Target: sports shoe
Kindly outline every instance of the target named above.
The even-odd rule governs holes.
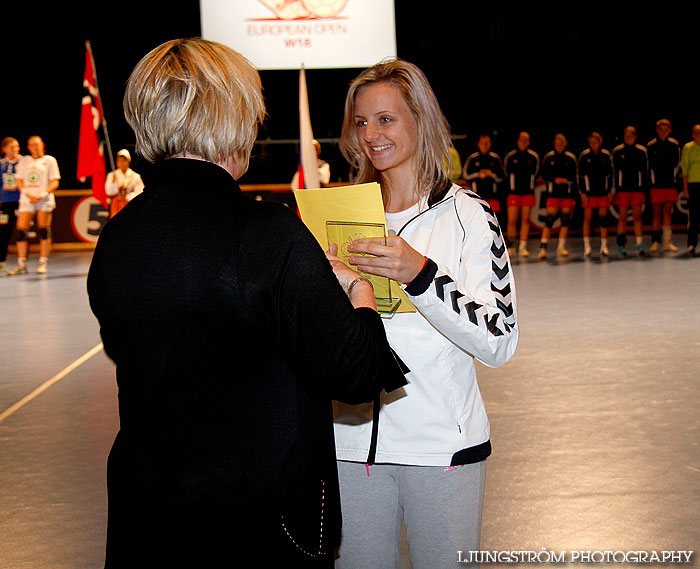
[[[508,250],[509,257],[513,258],[515,257],[515,253],[516,251],[514,247],[509,247]]]
[[[600,253],[602,257],[608,257],[609,255],[609,251],[606,245],[600,248]]]
[[[546,248],[542,247],[541,247],[538,254],[538,258],[541,259],[546,259],[547,257],[547,253]]]
[[[619,246],[618,249],[619,253],[623,256],[627,256],[626,249],[624,246]]]
[[[646,255],[645,251],[642,245],[638,245],[636,248],[637,250],[638,256],[642,257]]]
[[[7,272],[7,274],[11,276],[21,274],[26,274],[27,272],[26,265],[18,265],[13,269]]]
[[[5,273],[7,272],[6,263],[4,262],[0,262],[0,273]]]
[[[46,274],[48,271],[47,263],[43,262],[42,262],[38,264],[37,273],[40,274]]]
[[[584,245],[584,254],[583,252],[584,257],[590,257],[591,255],[591,249],[590,245],[586,245],[585,247]]]
[[[654,253],[659,251],[659,243],[657,242],[653,242],[650,248],[650,252],[654,252]]]
[[[557,250],[557,254],[558,256],[567,257],[570,255],[569,251],[564,248],[558,248]]]
[[[531,255],[526,247],[521,245],[518,252],[519,256],[524,257],[528,257]]]
[[[679,248],[669,241],[664,243],[663,251],[678,252]]]

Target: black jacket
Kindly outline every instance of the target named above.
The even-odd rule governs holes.
[[[517,195],[525,195],[533,193],[535,184],[536,177],[539,171],[539,158],[538,154],[529,148],[524,151],[517,148],[507,154],[504,160],[504,168],[505,174],[508,178],[508,184],[510,192]]]
[[[647,144],[647,151],[649,163],[650,185],[653,188],[676,188],[679,168],[681,151],[680,145],[676,139],[667,136],[665,141],[656,137]]]
[[[574,198],[577,185],[577,158],[570,152],[566,150],[559,152],[552,150],[543,157],[540,174],[547,183],[547,190],[551,197],[562,198]],[[555,178],[566,178],[569,183],[561,184],[555,183]]]
[[[644,146],[637,144],[620,144],[613,150],[612,155],[615,188],[617,192],[637,192],[646,190],[648,181],[648,163],[647,152]]]
[[[169,159],[156,164],[143,192],[106,224],[99,239],[88,277],[89,302],[100,324],[105,351],[116,364],[121,427],[109,456],[107,567],[202,566],[240,550],[264,549],[259,566],[266,561],[327,559],[339,540],[341,522],[333,436],[331,399],[368,402],[385,386],[397,387],[404,379],[389,349],[380,317],[370,309],[353,309],[316,240],[292,211],[282,205],[248,200],[225,169],[197,160]]]
[[[502,182],[504,178],[503,168],[501,159],[497,154],[490,152],[483,154],[480,152],[475,152],[467,158],[463,171],[463,177],[472,183],[472,190],[476,192],[482,199],[493,199],[497,198],[499,186]],[[480,178],[477,176],[480,170],[488,169],[492,171],[493,177]]]
[[[581,193],[586,195],[599,197],[606,196],[612,191],[613,185],[613,174],[611,154],[606,150],[601,148],[598,153],[593,152],[590,148],[583,151],[578,159],[579,188]]]

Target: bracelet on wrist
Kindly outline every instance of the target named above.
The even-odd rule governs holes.
[[[358,282],[363,281],[368,283],[372,289],[374,291],[373,286],[370,280],[367,278],[363,276],[359,276],[353,280],[349,286],[347,290],[347,294],[349,298],[350,296],[353,288]]]

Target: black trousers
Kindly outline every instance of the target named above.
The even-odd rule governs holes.
[[[699,181],[694,183],[688,183],[688,189],[689,195],[687,203],[688,211],[688,230],[687,243],[688,247],[696,247],[698,243],[698,224],[700,220],[700,185]]]
[[[8,248],[17,220],[16,215],[16,211],[19,206],[18,202],[6,202],[1,204],[0,205],[0,212],[7,215],[8,217],[7,223],[0,223],[0,262],[5,262]]]

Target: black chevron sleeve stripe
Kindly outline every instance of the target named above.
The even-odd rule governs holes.
[[[464,295],[457,290],[455,290],[450,293],[451,298],[453,310],[458,313],[459,313],[460,309],[459,308],[458,300],[464,296]]]
[[[506,284],[502,289],[500,289],[493,283],[491,284],[491,289],[495,292],[499,293],[501,296],[506,297],[511,291],[510,283]]]
[[[473,300],[465,305],[469,319],[473,324],[478,325],[477,310],[483,306]]]
[[[501,336],[505,334],[498,327],[497,322],[500,315],[499,313],[495,313],[490,320],[487,315],[484,315],[484,319],[488,328],[489,332],[495,336]]]
[[[505,241],[498,221],[493,211],[485,200],[476,195],[469,195],[478,201],[486,213],[486,220],[493,235],[493,241],[490,249],[492,256],[492,270],[493,274],[491,288],[495,295],[496,305],[502,318],[498,319],[499,313],[489,319],[485,317],[489,331],[495,335],[502,335],[506,331],[510,331],[515,324],[514,306],[511,298],[512,288],[510,282],[510,270],[507,258]]]
[[[472,324],[478,326],[485,326],[489,333],[495,336],[502,336],[511,331],[516,325],[514,307],[511,295],[513,291],[510,279],[510,268],[507,255],[506,243],[496,217],[491,207],[475,193],[466,190],[465,194],[476,201],[483,208],[488,226],[492,233],[492,242],[490,248],[492,273],[490,287],[494,295],[495,307],[479,303],[473,300],[468,301],[464,294],[458,290],[452,278],[446,275],[437,276],[434,280],[436,294],[442,302],[449,303],[454,311],[467,317]]]
[[[486,202],[482,200],[480,200],[480,204],[483,209],[489,214],[493,215],[493,211],[489,204]]]
[[[504,313],[506,317],[509,317],[513,315],[513,310],[512,303],[506,304],[497,298],[496,299],[496,304],[500,310]]]
[[[453,282],[449,276],[444,275],[435,279],[436,292],[440,300],[444,302],[445,299],[444,294],[444,289],[446,285]]]
[[[503,280],[507,276],[509,272],[509,268],[507,263],[501,268],[496,264],[495,260],[492,260],[492,269],[495,274],[499,280]]]

